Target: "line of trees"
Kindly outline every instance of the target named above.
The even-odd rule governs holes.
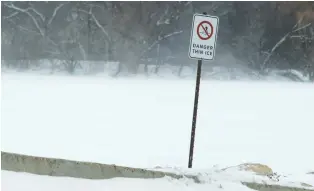
[[[51,68],[57,67],[53,60],[62,60],[62,66],[70,73],[74,73],[76,68],[80,65],[80,61],[116,61],[120,63],[116,75],[124,69],[132,73],[136,73],[140,63],[144,63],[147,71],[147,65],[152,64],[159,66],[167,62],[181,68],[190,64],[187,54],[192,20],[192,14],[206,12],[211,15],[215,15],[220,18],[219,27],[217,57],[225,52],[231,52],[236,59],[243,65],[265,74],[269,68],[286,69],[297,69],[309,75],[314,79],[314,58],[312,41],[313,37],[313,28],[312,23],[314,19],[313,2],[307,2],[184,2],[180,1],[166,2],[54,2],[23,2],[7,1],[1,2],[2,36],[2,60],[6,61],[8,67],[29,68],[32,64],[36,64],[35,60],[46,59],[51,60]]]

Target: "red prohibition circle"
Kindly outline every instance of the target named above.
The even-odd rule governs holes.
[[[213,34],[213,25],[208,21],[202,21],[197,27],[197,33],[198,37],[202,40],[206,40],[210,39]],[[202,28],[205,32],[207,36],[206,37],[202,37],[200,34],[200,28]],[[210,33],[207,32],[204,27],[203,24],[208,24],[210,27]]]

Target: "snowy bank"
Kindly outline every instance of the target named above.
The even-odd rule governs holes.
[[[242,171],[239,169],[233,168],[224,173],[227,169],[217,170],[212,169],[205,172],[191,172],[191,169],[184,173],[176,171],[171,172],[166,169],[157,171],[155,170],[151,170],[125,167],[88,162],[83,162],[60,159],[47,158],[22,155],[4,152],[1,152],[1,165],[2,171],[24,172],[38,175],[42,175],[58,177],[67,177],[89,179],[99,179],[126,178],[155,179],[158,178],[168,178],[187,181],[200,184],[208,184],[221,185],[218,187],[222,187],[222,181],[230,183],[241,183],[253,189],[264,190],[268,188],[268,190],[277,190],[282,191],[287,189],[299,191],[302,190],[314,190],[314,187],[308,183],[302,182],[291,182],[288,177],[282,181],[277,181],[275,182],[271,179],[257,175],[248,171]]]

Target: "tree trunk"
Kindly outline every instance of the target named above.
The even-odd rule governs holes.
[[[160,44],[158,44],[157,47],[157,56],[156,61],[155,74],[157,74],[159,70],[161,62],[160,61]]]

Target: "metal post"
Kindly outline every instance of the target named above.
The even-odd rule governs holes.
[[[194,147],[195,135],[196,126],[197,116],[198,102],[199,94],[200,82],[201,74],[202,60],[198,60],[197,71],[196,85],[195,92],[194,106],[193,115],[192,126],[191,135],[190,146],[189,157],[188,168],[192,168],[193,156]]]
[[[197,118],[198,102],[200,85],[201,73],[202,64],[202,60],[198,60],[197,70],[197,74],[195,91],[194,108],[193,112],[192,127],[191,131],[190,148],[189,155],[188,168],[192,168],[193,160],[194,146],[195,138],[196,124]],[[202,14],[206,15],[207,13],[205,12]]]

